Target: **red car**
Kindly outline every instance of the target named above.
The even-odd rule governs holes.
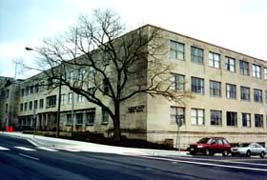
[[[189,151],[191,155],[194,155],[199,152],[203,153],[206,155],[212,156],[213,154],[217,153],[221,153],[224,155],[222,156],[227,156],[231,151],[231,146],[230,144],[225,138],[221,137],[207,137],[200,139],[197,143],[193,144],[190,144]]]

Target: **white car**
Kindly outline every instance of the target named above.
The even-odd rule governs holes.
[[[240,143],[242,144],[238,144],[240,145],[236,147],[232,147],[231,150],[231,154],[234,156],[239,154],[240,155],[247,155],[245,156],[250,157],[252,155],[258,155],[262,158],[264,158],[264,157],[267,152],[265,148],[260,145],[256,143],[251,143],[249,144],[245,143]]]

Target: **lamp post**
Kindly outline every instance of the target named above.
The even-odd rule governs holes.
[[[176,115],[175,118],[176,116],[177,131],[176,143],[176,147],[178,147],[178,152],[180,152],[180,127],[181,127],[183,123],[182,120],[184,117],[184,115]]]

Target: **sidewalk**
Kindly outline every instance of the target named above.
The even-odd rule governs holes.
[[[55,149],[60,150],[65,150],[75,152],[90,152],[107,153],[125,155],[146,156],[183,156],[187,155],[187,151],[181,151],[181,152],[170,150],[159,150],[151,149],[133,148],[121,147],[104,145],[85,142],[70,140],[63,139],[59,138],[55,138],[42,136],[37,135],[25,134],[18,132],[2,132],[2,134],[15,137],[22,138],[27,140],[34,145],[38,147],[43,147]]]

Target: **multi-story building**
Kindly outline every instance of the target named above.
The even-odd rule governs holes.
[[[253,141],[263,143],[267,143],[267,62],[244,54],[170,31],[147,24],[144,28],[158,28],[162,36],[161,40],[167,53],[160,58],[163,63],[171,65],[170,75],[172,83],[171,90],[173,91],[191,93],[192,98],[186,98],[182,104],[170,102],[163,97],[158,96],[152,97],[148,95],[141,94],[131,99],[121,106],[121,121],[122,133],[133,138],[139,138],[154,142],[165,142],[172,143],[175,147],[177,139],[177,131],[176,118],[179,117],[184,122],[180,128],[180,140],[182,148],[204,136],[224,136],[232,143]],[[19,124],[20,128],[36,128],[46,130],[51,130],[55,128],[56,119],[58,90],[40,86],[41,82],[34,81],[35,76],[24,81],[20,87],[20,98],[18,102],[18,110]],[[104,133],[108,136],[108,131],[112,126],[111,120],[105,111],[89,102],[85,98],[70,91],[66,87],[62,87],[61,104],[61,130],[66,131],[76,130],[77,131],[89,131],[93,132]]]

